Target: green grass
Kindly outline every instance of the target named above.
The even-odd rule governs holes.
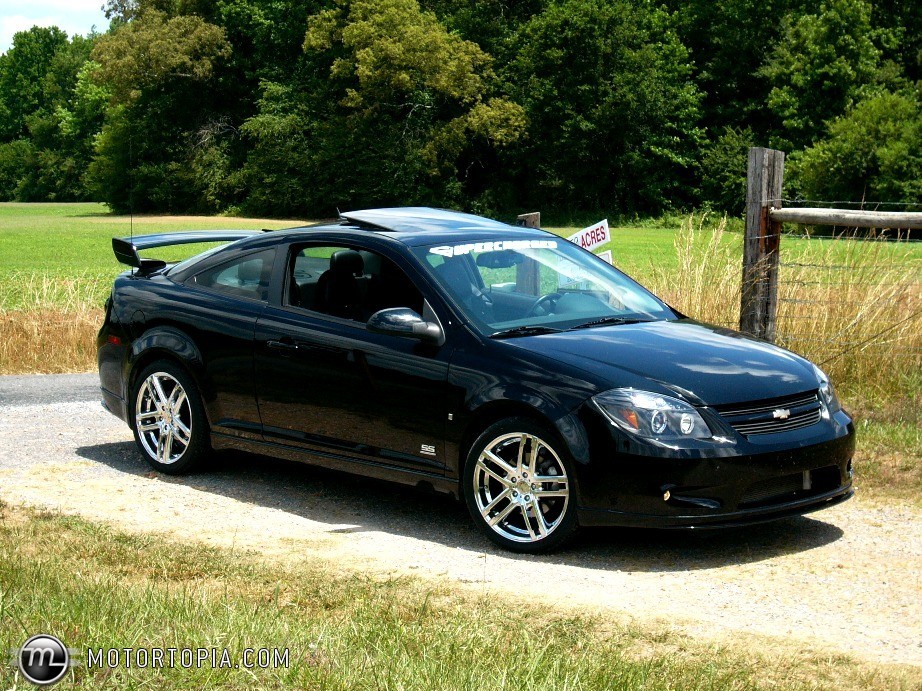
[[[696,640],[672,631],[617,623],[608,618],[558,614],[539,604],[512,600],[492,592],[464,594],[409,578],[379,578],[341,571],[335,564],[308,559],[290,566],[263,563],[254,555],[124,533],[85,520],[0,506],[0,649],[15,649],[36,632],[52,633],[85,655],[88,648],[227,648],[232,662],[238,662],[245,647],[288,649],[289,667],[272,669],[136,669],[73,669],[61,688],[260,689],[292,688],[343,689],[720,689],[910,688],[921,679],[913,668],[884,668],[781,643],[764,646]],[[26,688],[16,669],[5,662],[0,664],[1,688]]]
[[[856,484],[863,496],[888,500],[897,498],[922,508],[922,411],[909,400],[910,405],[893,404],[877,410],[860,409],[852,412],[856,420],[858,451],[856,459]]]
[[[642,283],[646,283],[659,273],[679,270],[681,264],[674,243],[682,219],[668,217],[653,225],[639,221],[637,225],[610,227],[611,242],[592,251],[598,253],[611,249],[615,265]],[[831,238],[811,237],[791,233],[784,236],[781,242],[782,262],[796,259],[799,263],[813,262],[821,265],[832,261],[844,265],[856,251],[861,251],[869,245],[861,241],[841,241],[837,243]],[[916,243],[880,243],[878,258],[884,263],[901,263],[922,272],[922,242]],[[725,233],[721,244],[739,256],[740,275],[742,273],[742,248],[743,236],[741,223],[727,223],[733,230]],[[545,228],[562,237],[568,237],[583,228],[567,226]],[[705,229],[715,228],[722,219],[716,215],[704,219],[703,225]],[[835,274],[823,274],[828,279],[835,279]]]
[[[182,230],[219,229],[275,229],[299,225],[302,221],[288,220],[250,219],[227,217],[145,216],[128,217],[111,214],[104,205],[99,203],[51,204],[0,203],[0,309],[28,309],[34,306],[25,300],[31,294],[21,286],[27,277],[52,278],[60,282],[62,287],[49,298],[61,307],[67,307],[75,301],[101,305],[109,291],[112,279],[126,267],[118,264],[112,252],[111,241],[112,237],[127,237],[132,231],[136,235]],[[214,245],[202,244],[156,249],[155,256],[171,261],[183,259]]]
[[[108,292],[112,278],[125,268],[116,262],[111,249],[111,238],[128,236],[132,227],[136,235],[179,230],[284,228],[306,222],[297,220],[246,219],[232,217],[136,216],[132,221],[129,217],[111,214],[103,204],[0,203],[0,309],[27,309],[31,307],[25,300],[28,294],[19,287],[26,276],[43,276],[63,281],[70,289],[54,299],[64,302],[64,294],[93,305],[100,305]],[[633,226],[612,227],[612,242],[598,250],[611,249],[616,265],[643,283],[651,283],[656,275],[676,271],[681,267],[674,243],[679,224],[677,218],[667,218],[657,225],[639,221]],[[810,240],[791,236],[783,239],[782,250],[805,257],[824,258],[830,243],[826,240]],[[907,245],[886,244],[882,249],[884,258],[922,267],[922,243]],[[173,261],[187,257],[209,246],[202,244],[158,249],[153,252],[157,257]],[[728,231],[722,242],[741,257],[742,234]],[[550,231],[565,237],[581,229],[577,227],[550,227]],[[844,260],[850,243],[842,243],[835,248],[835,258]],[[708,222],[714,224],[720,219],[713,216]]]

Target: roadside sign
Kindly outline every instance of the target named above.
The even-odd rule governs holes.
[[[570,236],[568,240],[590,251],[606,243],[610,240],[610,235],[608,222],[605,218],[601,222],[588,227]]]

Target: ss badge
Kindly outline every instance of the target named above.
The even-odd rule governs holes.
[[[425,455],[436,456],[436,449],[434,445],[422,444],[420,450],[421,454]]]

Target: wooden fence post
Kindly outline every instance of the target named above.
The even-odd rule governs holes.
[[[516,225],[533,228],[540,228],[540,212],[531,212],[518,215]]]
[[[527,258],[524,262],[517,267],[516,276],[516,290],[527,295],[534,295],[536,296],[540,294],[540,279],[537,261]],[[517,216],[517,225],[533,228],[540,228],[540,212],[531,212],[529,213],[521,214]]]
[[[775,338],[780,237],[782,224],[772,219],[770,212],[771,207],[780,208],[784,165],[784,152],[755,147],[749,149],[747,179],[746,216],[740,318],[740,331],[771,341]]]

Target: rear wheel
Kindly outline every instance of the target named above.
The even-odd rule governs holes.
[[[206,419],[198,390],[190,375],[176,363],[168,360],[162,360],[153,363],[144,369],[137,378],[133,398],[133,429],[136,442],[152,467],[161,472],[169,474],[179,474],[189,472],[199,465],[208,448],[208,435]]]
[[[550,550],[558,546],[575,532],[577,526],[571,467],[566,449],[549,430],[527,418],[508,418],[492,425],[483,432],[473,444],[466,459],[463,487],[467,506],[476,524],[495,543],[511,551],[534,553]]]

